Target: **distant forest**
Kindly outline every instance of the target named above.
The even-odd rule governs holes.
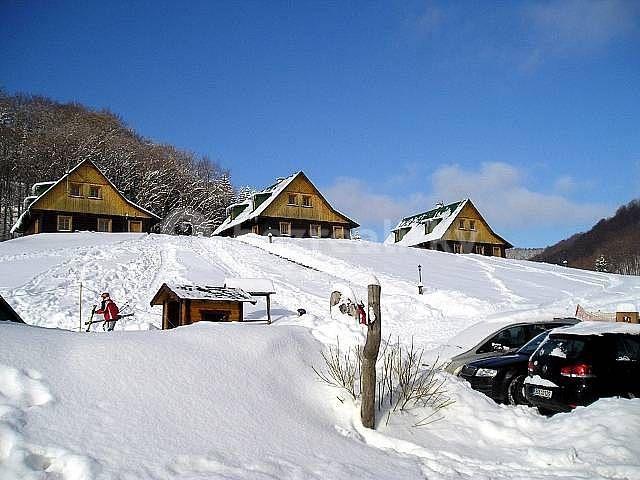
[[[531,260],[560,264],[566,261],[567,266],[600,271],[623,274],[640,275],[640,200],[634,200],[619,208],[613,217],[600,220],[592,229],[585,233],[580,233],[547,248],[541,253],[531,258]]]
[[[224,220],[226,207],[235,201],[238,195],[230,181],[229,172],[210,159],[166,144],[159,144],[141,136],[130,128],[116,115],[106,110],[96,111],[76,103],[63,104],[44,97],[18,94],[10,95],[0,90],[0,239],[9,239],[9,230],[24,208],[23,199],[30,194],[33,183],[57,180],[78,163],[86,159],[92,160],[126,197],[163,218],[160,229],[166,233],[173,233],[175,225],[187,221],[193,225],[195,232],[209,233]]]

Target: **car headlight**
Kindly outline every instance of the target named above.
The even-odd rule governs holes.
[[[495,377],[497,374],[497,370],[486,368],[480,368],[476,371],[475,375],[481,377]]]
[[[464,366],[465,365],[461,365],[457,367],[453,370],[453,375],[458,376],[463,368]]]

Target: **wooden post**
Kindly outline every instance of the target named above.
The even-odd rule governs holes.
[[[268,320],[268,324],[271,324],[271,320],[270,303],[270,296],[268,293],[266,296],[267,312]]]
[[[367,337],[363,352],[361,380],[362,386],[361,418],[363,425],[368,428],[375,428],[375,400],[376,378],[376,365],[381,339],[381,310],[380,306],[381,288],[377,279],[373,276],[368,287],[368,314]]]
[[[82,294],[83,286],[81,281],[80,284],[79,303],[79,331],[82,332]]]

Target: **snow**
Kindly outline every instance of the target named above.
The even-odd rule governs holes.
[[[275,288],[271,280],[260,278],[226,278],[224,282],[224,286],[231,288],[239,288],[251,294],[261,293],[262,294],[275,294]]]
[[[165,285],[181,299],[200,300],[226,301],[249,302],[256,303],[247,292],[239,288],[235,288],[218,286],[179,285],[170,283]]]
[[[585,321],[562,330],[562,334],[575,335],[601,335],[611,333],[619,333],[636,335],[640,335],[640,324],[635,324],[620,322],[609,322]]]
[[[526,384],[530,384],[545,387],[558,388],[558,385],[551,381],[543,378],[538,375],[533,375],[535,376],[525,378],[524,383]]]
[[[577,303],[610,312],[620,304],[637,304],[640,279],[521,261],[470,255],[458,255],[348,240],[268,239],[249,234],[239,239],[129,234],[73,233],[30,236],[0,244],[0,292],[31,326],[0,322],[0,479],[121,479],[288,478],[465,479],[640,478],[640,400],[603,399],[590,406],[547,419],[532,408],[498,405],[456,378],[443,373],[453,404],[435,415],[441,419],[425,427],[411,427],[430,412],[426,407],[390,417],[380,414],[376,431],[364,429],[359,421],[359,406],[343,393],[318,381],[311,368],[324,365],[320,353],[329,344],[362,344],[365,330],[350,316],[329,314],[329,297],[337,283],[365,302],[371,274],[381,283],[382,335],[438,353],[446,345],[465,345],[489,328],[509,322],[571,316]],[[230,278],[271,280],[277,293],[272,302],[273,325],[253,321],[237,324],[202,323],[167,331],[148,329],[161,324],[161,309],[148,304],[163,283],[179,285],[222,285]],[[114,333],[78,333],[79,284],[83,283],[83,321],[103,290],[110,291],[115,301],[136,314],[119,322]],[[264,319],[264,301],[245,307],[245,319]],[[423,265],[424,295],[417,295],[417,264]],[[307,315],[297,316],[297,308],[305,308]],[[468,328],[479,323],[479,333]],[[626,323],[614,328],[635,328]]]

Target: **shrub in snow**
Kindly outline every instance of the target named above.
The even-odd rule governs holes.
[[[378,411],[387,411],[387,423],[392,413],[403,412],[421,408],[429,409],[427,415],[417,420],[413,426],[423,426],[442,418],[436,416],[439,411],[453,403],[447,391],[446,384],[447,378],[441,374],[441,367],[437,362],[429,367],[422,362],[424,350],[415,348],[412,338],[411,344],[407,347],[398,342],[394,344],[385,341],[376,366],[377,380],[376,390]],[[317,376],[326,384],[344,390],[355,400],[359,399],[362,393],[361,384],[362,346],[342,348],[337,340],[336,345],[331,345],[322,354],[324,361],[324,368],[312,367]]]

